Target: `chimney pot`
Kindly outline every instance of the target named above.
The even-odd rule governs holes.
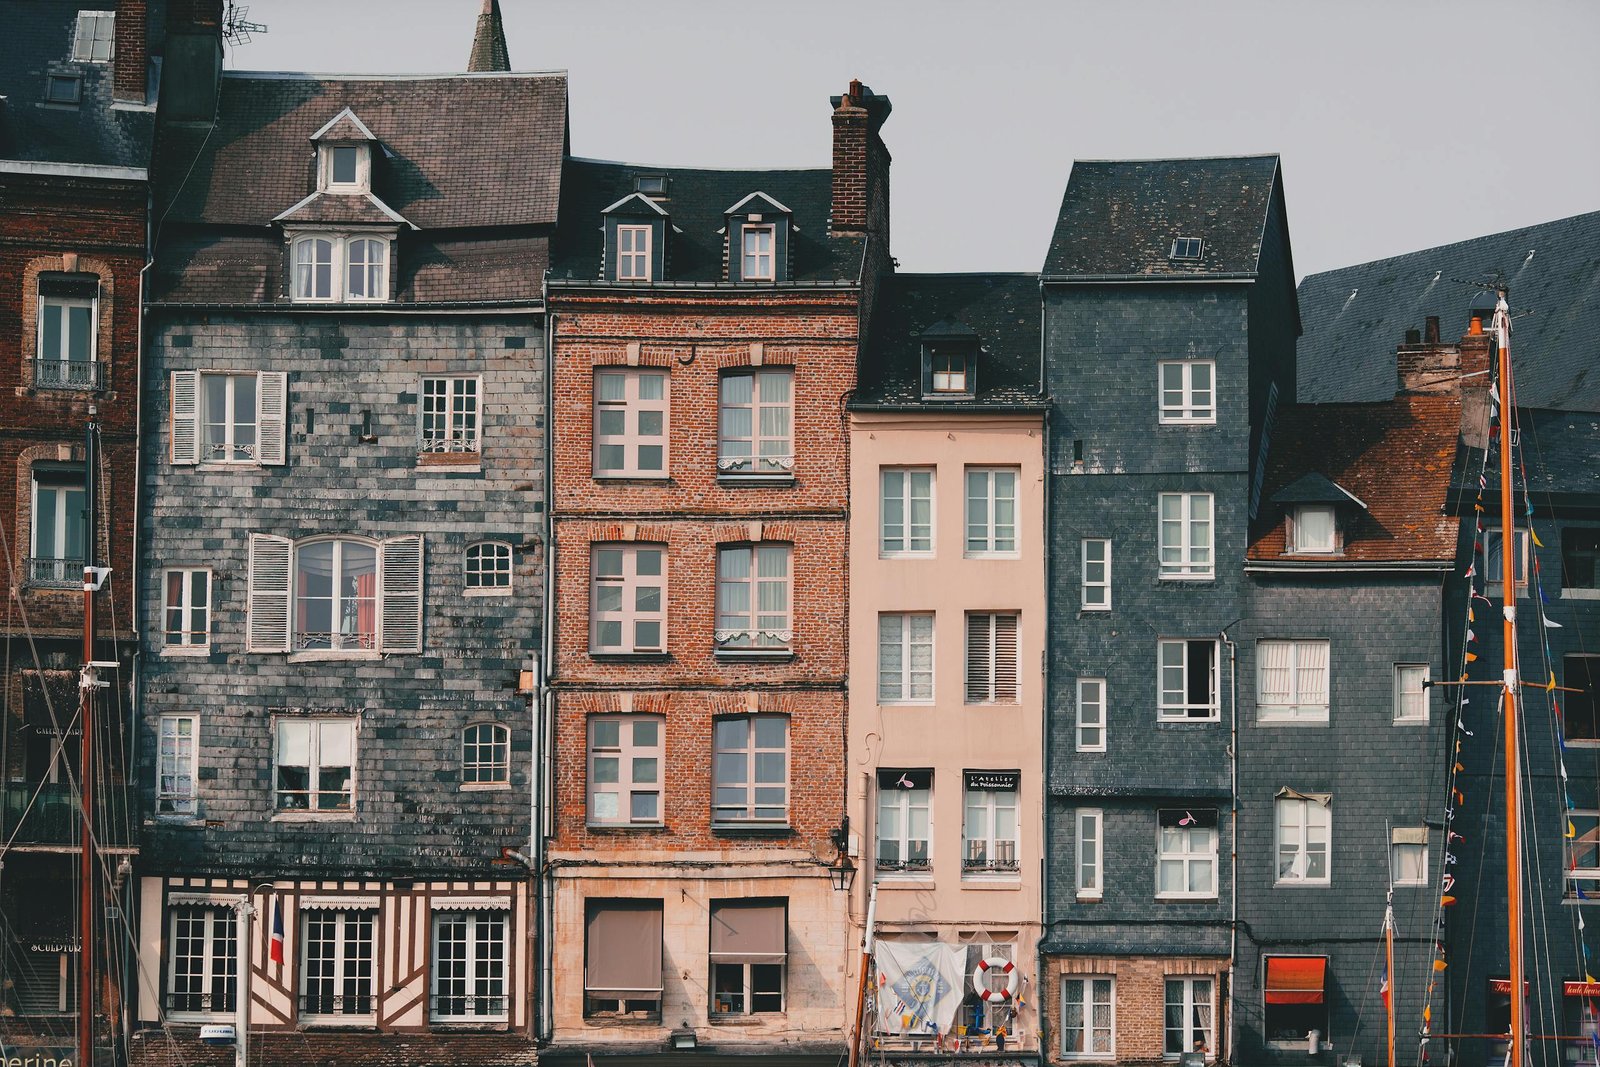
[[[1483,335],[1483,324],[1481,316],[1474,314],[1470,320],[1468,332],[1468,336],[1479,336]]]
[[[1436,315],[1430,315],[1425,318],[1425,341],[1429,344],[1440,344],[1440,317]]]
[[[1405,331],[1405,345],[1417,345],[1421,343],[1422,335],[1420,330],[1413,328]]]

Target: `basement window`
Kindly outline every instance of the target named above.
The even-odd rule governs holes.
[[[1201,258],[1204,244],[1204,239],[1197,237],[1176,237],[1173,242],[1169,258],[1176,260],[1196,260]]]

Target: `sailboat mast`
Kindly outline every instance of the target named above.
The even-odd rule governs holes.
[[[1384,924],[1385,942],[1385,974],[1387,985],[1387,995],[1385,999],[1388,1067],[1396,1067],[1396,1023],[1395,1018],[1396,988],[1396,975],[1394,961],[1394,914],[1392,906],[1393,887],[1391,870],[1391,884],[1386,905]]]
[[[1518,549],[1513,513],[1510,414],[1512,399],[1510,356],[1510,330],[1506,289],[1500,287],[1493,321],[1498,350],[1500,486],[1500,526],[1504,661],[1501,699],[1505,746],[1505,784],[1509,978],[1512,1000],[1509,1063],[1512,1067],[1522,1067],[1525,1062],[1525,1014],[1526,1006],[1522,935],[1520,851],[1520,808],[1521,796],[1517,712],[1516,572]]]
[[[93,408],[85,432],[85,500],[83,592],[83,667],[80,679],[80,787],[81,817],[78,1025],[77,1043],[78,1067],[93,1067],[94,979],[94,905],[93,760],[94,650],[94,593],[97,583],[94,577],[96,533],[96,466],[95,457],[96,429]]]

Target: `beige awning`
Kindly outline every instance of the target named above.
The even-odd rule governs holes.
[[[786,913],[784,904],[769,902],[726,901],[712,904],[710,926],[710,956],[715,963],[782,964],[786,957]]]
[[[1421,844],[1426,845],[1428,841],[1428,831],[1426,827],[1403,827],[1392,829],[1392,844]]]
[[[1287,787],[1283,787],[1274,795],[1278,798],[1288,798],[1314,802],[1327,808],[1331,802],[1332,793],[1324,792],[1303,792]]]
[[[662,993],[663,912],[660,900],[604,900],[589,902],[586,929],[584,983],[586,995],[602,998],[649,1000],[658,999]]]

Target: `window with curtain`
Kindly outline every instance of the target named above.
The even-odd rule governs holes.
[[[879,615],[879,651],[878,698],[880,703],[928,702],[933,700],[934,618],[932,614],[886,614]]]
[[[169,909],[166,1010],[175,1019],[208,1019],[230,1015],[237,1009],[236,982],[238,950],[234,908],[229,904],[219,901],[212,903],[197,902],[174,904]]]
[[[932,505],[934,474],[933,468],[883,468],[880,473],[880,554],[886,556],[928,553],[932,551],[933,529]]]
[[[1214,979],[1207,977],[1169,977],[1165,980],[1164,1053],[1169,1059],[1190,1052],[1203,1052],[1208,1062],[1215,1059],[1217,1049],[1214,1026]]]
[[[378,551],[371,542],[337,539],[318,541],[298,546],[295,555],[296,648],[303,650],[376,649],[377,632],[377,607]]]
[[[922,873],[931,870],[931,794],[933,771],[926,769],[911,770],[878,770],[878,797],[876,831],[876,867],[879,871]]]
[[[1257,696],[1258,718],[1264,722],[1327,722],[1329,718],[1329,640],[1264,640],[1258,642],[1258,681]]]
[[[793,369],[783,368],[725,373],[720,380],[718,466],[718,475],[731,478],[753,476],[791,476],[794,465],[793,428]]]
[[[790,568],[792,548],[789,544],[762,543],[749,545],[728,545],[718,548],[717,569],[717,621],[715,639],[718,651],[783,651],[790,648],[792,637],[790,606]]]
[[[722,826],[752,824],[786,825],[789,820],[788,767],[789,763],[789,718],[783,714],[717,717],[713,727],[713,824]]]
[[[354,807],[354,782],[356,731],[354,718],[286,718],[279,718],[275,725],[276,808],[280,811],[349,813]]]
[[[1062,997],[1061,1054],[1068,1059],[1113,1059],[1115,1055],[1115,979],[1111,977],[1085,977],[1074,976],[1063,978],[1061,983]]]

